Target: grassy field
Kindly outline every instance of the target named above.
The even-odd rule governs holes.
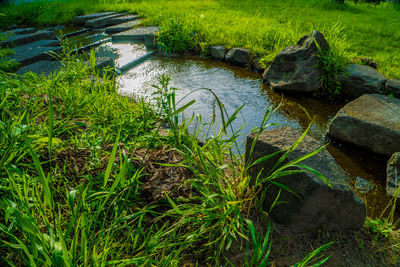
[[[319,30],[325,35],[338,56],[344,57],[348,63],[354,57],[367,57],[372,58],[378,62],[380,71],[388,77],[400,78],[400,49],[398,45],[400,41],[400,10],[391,3],[383,3],[377,6],[346,1],[345,5],[334,3],[329,0],[322,1],[318,0],[269,0],[259,1],[255,0],[239,1],[158,1],[154,0],[140,1],[107,1],[91,1],[91,5],[86,1],[61,1],[54,3],[42,3],[30,4],[23,8],[18,7],[2,10],[6,16],[0,17],[1,25],[7,25],[15,22],[30,24],[66,23],[74,16],[80,14],[106,10],[113,11],[118,10],[135,11],[148,16],[147,23],[160,25],[165,30],[171,29],[175,30],[176,39],[204,48],[212,44],[223,44],[229,47],[239,46],[249,48],[262,57],[266,64],[273,59],[276,54],[285,47],[296,43],[302,35],[308,34],[313,30]]]
[[[223,117],[224,126],[199,143],[201,129],[214,128],[192,118],[178,125],[178,117],[185,108],[176,108],[174,88],[169,88],[167,75],[154,82],[157,89],[154,104],[118,95],[112,75],[104,77],[102,83],[94,81],[95,70],[67,53],[63,55],[63,68],[48,77],[27,74],[20,78],[0,72],[0,246],[0,266],[127,266],[218,266],[234,264],[238,266],[308,266],[327,260],[328,266],[387,266],[399,262],[400,242],[393,218],[368,219],[363,229],[357,233],[328,233],[322,230],[307,236],[287,236],[277,231],[260,208],[258,193],[264,184],[286,171],[290,164],[275,170],[252,187],[247,172],[250,164],[232,152],[236,145],[236,135],[227,136],[224,131],[235,118],[235,114]],[[210,43],[249,47],[269,61],[283,47],[296,42],[298,38],[320,25],[339,54],[348,59],[355,55],[353,40],[362,41],[352,34],[356,14],[377,33],[388,25],[376,26],[365,12],[375,14],[391,25],[393,36],[382,35],[385,42],[396,41],[394,22],[398,13],[389,5],[378,7],[359,5],[342,7],[328,2],[306,1],[214,1],[147,1],[112,4],[108,2],[68,1],[67,2],[35,3],[19,7],[2,9],[1,25],[16,23],[29,25],[66,23],[74,15],[106,10],[122,10],[137,11],[148,16],[147,23],[160,25],[168,36],[185,46],[207,47]],[[374,56],[388,75],[396,76],[395,63],[384,65],[375,54],[363,53],[357,55]],[[371,41],[364,40],[370,51],[380,52],[384,59],[395,59],[398,54],[381,49],[374,50]],[[191,122],[197,126],[193,134],[188,134],[187,124]],[[268,110],[264,123],[254,130],[261,131],[268,126]],[[165,124],[171,128],[167,131],[160,129]]]

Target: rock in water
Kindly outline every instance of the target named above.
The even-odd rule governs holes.
[[[395,152],[392,156],[388,162],[387,167],[387,194],[392,197],[400,198],[400,152]]]
[[[347,143],[352,144],[381,155],[390,156],[394,153],[400,150],[400,99],[392,98],[387,96],[376,94],[365,94],[359,98],[345,105],[336,115],[329,125],[328,134],[331,138]]]
[[[233,48],[227,52],[225,56],[225,60],[230,63],[237,65],[241,65],[243,66],[249,64],[251,60],[251,55],[249,50],[242,48]]]
[[[329,50],[329,44],[321,33],[317,31],[313,31],[310,35],[303,36],[296,45],[285,48],[280,52],[268,69],[264,73],[263,78],[269,83],[272,88],[276,90],[298,92],[315,92],[319,90],[321,86],[320,78],[321,72],[318,67],[319,59],[318,57],[319,51],[315,42],[316,40],[322,50]]]
[[[363,225],[366,215],[366,206],[354,193],[348,183],[348,176],[336,163],[334,159],[324,148],[321,152],[305,160],[301,163],[313,168],[323,174],[332,186],[330,187],[312,172],[302,173],[276,178],[274,181],[285,185],[295,192],[298,196],[268,182],[264,185],[265,193],[264,209],[268,212],[280,191],[279,204],[272,208],[271,215],[274,220],[285,225],[291,230],[297,232],[311,231],[325,227],[329,230],[359,230]],[[250,163],[262,157],[287,148],[297,141],[300,136],[295,130],[285,127],[262,132],[255,144],[254,152],[250,159]],[[321,147],[321,143],[310,137],[306,136],[296,149],[284,160],[283,165]],[[259,172],[263,171],[261,177],[265,177],[272,169],[276,162],[284,152],[256,165],[249,170],[253,183]],[[250,148],[255,138],[255,134],[251,133],[247,138],[246,149],[246,162],[250,157]],[[296,166],[290,170],[299,170]]]
[[[217,46],[213,45],[209,47],[209,49],[211,57],[219,60],[223,60],[225,58],[226,52],[226,48],[223,46]]]
[[[345,68],[345,72],[339,75],[338,79],[341,85],[341,94],[350,99],[354,99],[363,95],[364,94],[372,94],[377,93],[382,94],[384,91],[384,87],[387,79],[375,69],[369,66],[354,64],[352,64]]]

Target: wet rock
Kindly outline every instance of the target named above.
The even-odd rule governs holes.
[[[79,25],[83,25],[87,22],[86,21],[94,19],[111,15],[116,14],[116,12],[104,12],[102,13],[97,13],[86,15],[79,16],[75,17],[72,21],[73,24]]]
[[[142,27],[133,29],[115,34],[112,37],[112,41],[115,42],[136,41],[145,41],[145,37],[148,35],[155,34],[160,30],[157,26],[148,26],[146,27]]]
[[[45,31],[59,31],[65,29],[65,25],[59,25],[57,26],[45,29]]]
[[[9,47],[14,45],[17,46],[23,45],[31,43],[42,40],[55,40],[56,38],[54,32],[48,31],[40,31],[33,33],[21,34],[17,34],[8,36],[6,40],[0,42],[0,47]]]
[[[260,58],[258,57],[254,59],[251,65],[251,69],[253,72],[262,73],[264,72],[264,69],[260,63]]]
[[[393,94],[394,97],[400,98],[400,80],[388,80],[385,85],[385,93],[389,94]]]
[[[107,16],[94,19],[86,21],[85,26],[85,27],[92,28],[100,28],[106,26],[111,25],[113,19],[124,16],[128,13],[118,13],[120,14],[115,14]]]
[[[390,156],[395,152],[400,150],[400,99],[392,98],[387,96],[376,94],[365,94],[359,98],[345,105],[336,115],[329,125],[328,134],[331,138],[354,145],[381,155]]]
[[[155,35],[156,34],[150,34],[145,36],[145,44],[146,48],[151,50],[152,49],[157,49],[158,47],[157,39]]]
[[[22,66],[25,66],[34,63],[38,61],[47,60],[52,60],[53,56],[49,52],[56,53],[61,52],[61,47],[57,45],[59,45],[59,41],[55,40],[42,40],[12,48],[15,54],[7,58],[21,63]]]
[[[142,22],[142,20],[141,19],[138,19],[131,21],[113,26],[109,27],[106,28],[105,31],[106,34],[113,34],[118,33],[129,30],[141,24]]]
[[[363,95],[364,94],[373,94],[377,93],[381,94],[384,93],[384,89],[385,83],[387,79],[375,69],[368,66],[355,64],[351,64],[346,68],[344,73],[339,74],[338,79],[341,85],[341,91],[342,95],[350,99],[354,99]]]
[[[22,75],[26,73],[31,72],[39,74],[49,75],[57,70],[61,67],[61,63],[59,61],[55,61],[43,60],[44,61],[39,61],[29,65],[20,68],[15,74]]]
[[[8,33],[13,34],[28,34],[37,32],[36,28],[18,28],[13,30],[8,32]]]
[[[395,152],[389,160],[387,164],[387,194],[392,197],[395,197],[400,198],[400,152]]]
[[[287,226],[291,231],[298,232],[313,231],[325,227],[329,230],[359,230],[363,225],[366,215],[366,206],[354,193],[348,183],[348,176],[336,163],[335,159],[324,148],[321,152],[305,160],[301,164],[307,165],[323,174],[332,186],[330,187],[312,172],[294,174],[278,178],[273,181],[283,184],[295,192],[298,196],[267,182],[264,186],[265,193],[264,210],[269,211],[280,191],[279,204],[272,208],[271,215],[275,221]],[[285,149],[297,141],[300,136],[295,130],[285,127],[262,132],[257,141],[250,161],[252,162],[262,157]],[[320,148],[322,144],[307,135],[296,149],[283,161],[282,165]],[[282,156],[283,152],[267,160],[252,167],[249,171],[253,183],[259,172],[263,173],[260,178],[265,177],[272,169],[277,160]],[[247,137],[246,148],[246,161],[250,159],[249,151],[256,135],[252,133]],[[299,170],[296,166],[290,170]]]
[[[232,48],[226,53],[225,58],[226,61],[233,64],[240,65],[244,66],[249,64],[251,60],[251,55],[249,50],[248,49],[240,48]]]
[[[140,17],[137,15],[131,14],[133,15],[128,15],[120,17],[113,18],[108,21],[107,26],[110,26],[125,23],[132,21],[134,21],[138,19]]]
[[[15,24],[11,25],[7,28],[7,31],[14,30],[18,28],[19,27]]]
[[[225,57],[227,50],[224,46],[217,46],[213,45],[209,47],[210,54],[212,58],[220,60],[223,60]]]
[[[329,50],[329,45],[323,35],[319,31],[314,31],[309,35],[303,36],[296,45],[290,46],[281,51],[270,66],[265,72],[263,76],[273,89],[283,91],[314,92],[318,91],[321,86],[320,80],[321,72],[317,66],[319,62],[318,56],[319,52],[316,44],[314,40],[316,40],[322,50]]]

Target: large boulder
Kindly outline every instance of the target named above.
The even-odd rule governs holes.
[[[339,74],[338,79],[341,85],[341,91],[342,95],[350,99],[354,99],[363,95],[364,94],[372,94],[376,93],[383,94],[385,85],[387,79],[375,69],[369,66],[362,65],[356,64],[352,64],[347,67],[343,73]]]
[[[244,65],[248,65],[251,61],[251,54],[249,50],[248,49],[240,48],[232,48],[226,53],[225,58],[226,61],[232,64],[244,66]]]
[[[302,163],[322,173],[330,183],[331,187],[316,175],[310,172],[294,174],[278,178],[273,181],[284,185],[294,191],[297,195],[268,182],[264,185],[265,194],[264,209],[268,212],[279,194],[278,204],[272,208],[271,213],[272,218],[279,223],[286,225],[291,230],[297,232],[312,231],[325,227],[329,230],[359,230],[363,225],[366,215],[366,206],[354,193],[348,183],[348,176],[336,163],[334,158],[324,148],[321,152],[303,161]],[[246,161],[252,162],[264,156],[286,149],[298,140],[300,136],[295,130],[285,127],[262,132],[255,144],[253,154],[250,156],[250,148],[255,138],[255,134],[251,133],[247,138],[246,149]],[[321,143],[310,137],[306,136],[296,149],[288,155],[281,165],[305,155],[321,147]],[[274,165],[284,152],[282,152],[269,159],[252,167],[249,171],[252,179],[252,184],[259,173],[262,173],[260,177],[264,177],[272,171]],[[290,170],[299,170],[296,166]]]
[[[385,93],[392,94],[393,94],[394,97],[400,98],[400,80],[388,80],[385,85]]]
[[[303,36],[296,45],[290,46],[281,51],[270,66],[265,72],[263,76],[264,80],[266,80],[272,88],[276,90],[298,92],[315,92],[319,90],[321,86],[320,78],[321,72],[318,67],[319,59],[319,50],[316,44],[316,41],[322,50],[329,50],[329,44],[321,33],[317,31],[313,31],[310,35]]]
[[[388,195],[393,197],[400,198],[400,152],[395,152],[389,160],[387,164],[387,193]]]
[[[352,144],[381,155],[390,156],[395,152],[400,151],[400,99],[393,98],[378,94],[366,94],[347,104],[338,112],[329,125],[328,135],[333,139]]]

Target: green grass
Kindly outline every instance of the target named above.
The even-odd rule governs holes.
[[[0,11],[7,15],[0,18],[1,25],[8,25],[12,23],[23,23],[28,24],[65,23],[75,15],[97,11],[135,11],[148,16],[147,23],[156,24],[167,31],[174,26],[171,19],[181,25],[180,32],[175,33],[177,37],[185,42],[189,41],[195,45],[204,48],[212,44],[223,44],[229,47],[244,47],[252,49],[254,53],[261,56],[266,64],[271,61],[278,52],[285,47],[296,43],[302,35],[308,34],[313,30],[319,30],[325,35],[337,54],[343,56],[349,63],[353,57],[369,57],[374,59],[378,62],[380,71],[388,77],[400,78],[400,49],[398,45],[400,38],[399,26],[400,12],[392,3],[383,3],[378,6],[360,3],[356,4],[349,2],[343,5],[335,3],[329,0],[283,0],[277,1],[273,0],[221,1],[208,0],[204,1],[157,1],[153,0],[139,1],[127,1],[107,0],[105,1],[60,1],[53,3],[35,3],[19,7],[7,8]]]

